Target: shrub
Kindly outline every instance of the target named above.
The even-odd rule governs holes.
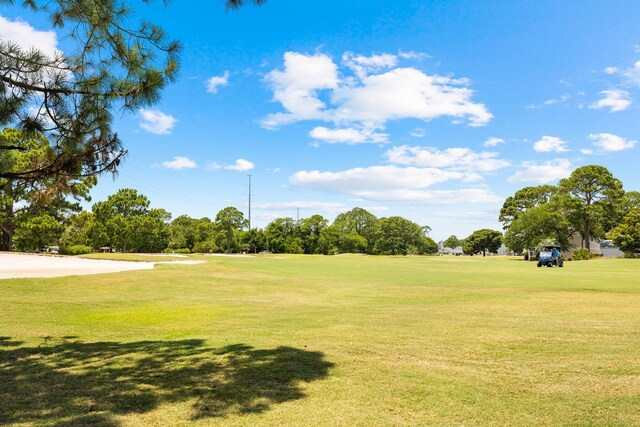
[[[92,248],[88,246],[84,245],[72,245],[68,246],[64,246],[59,248],[59,253],[65,255],[78,255],[92,253]]]
[[[192,252],[187,248],[181,248],[177,249],[165,248],[162,253],[169,254],[173,253],[178,254],[189,254]]]
[[[627,251],[628,252],[624,252],[623,258],[628,259],[634,259],[638,258],[638,255],[633,252]]]
[[[194,245],[193,252],[198,253],[211,253],[218,252],[219,250],[218,246],[212,241],[202,241],[204,242],[199,242]]]
[[[572,256],[572,260],[589,260],[593,258],[593,254],[591,254],[589,250],[585,248],[581,248],[574,251]]]
[[[336,255],[340,253],[340,252],[337,247],[333,246],[327,253],[327,255]]]

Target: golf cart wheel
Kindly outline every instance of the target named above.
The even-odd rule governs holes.
[[[563,261],[561,261],[558,263],[558,267],[562,268],[563,266]]]
[[[537,267],[542,267],[542,263],[540,262],[538,262],[537,265]]]

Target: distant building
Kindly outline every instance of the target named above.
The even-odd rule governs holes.
[[[463,251],[461,246],[455,247],[457,248],[452,248],[446,247],[439,245],[438,254],[441,255],[451,255],[458,256],[463,255]]]
[[[617,246],[615,246],[611,240],[604,240],[600,242],[600,250],[603,257],[614,258],[620,258],[624,256],[624,252]]]
[[[583,240],[582,236],[578,233],[574,233],[569,240],[570,248],[571,248],[568,252],[563,252],[562,256],[566,258],[570,257],[576,249],[583,247]],[[589,249],[592,254],[597,255],[601,255],[600,242],[593,240],[591,240]]]

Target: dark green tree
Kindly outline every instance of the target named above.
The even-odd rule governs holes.
[[[605,223],[601,220],[609,205],[615,205],[622,198],[624,193],[621,182],[611,174],[609,170],[602,166],[593,165],[576,168],[568,178],[560,180],[559,185],[561,196],[559,200],[567,214],[583,238],[583,246],[589,250],[591,239],[595,237],[602,237],[608,230],[604,227]]]
[[[253,228],[241,234],[241,243],[247,247],[247,252],[252,253],[256,253],[264,251],[267,247],[265,235],[263,229]]]
[[[297,228],[297,232],[302,242],[302,248],[305,254],[311,254],[320,253],[319,242],[321,236],[322,230],[328,226],[328,222],[322,215],[314,215],[308,218],[304,218],[300,220]]]
[[[520,214],[517,219],[511,222],[510,226],[506,232],[504,238],[505,245],[516,253],[521,253],[528,249],[537,247],[541,242],[548,241],[554,244],[560,245],[564,251],[570,249],[569,240],[574,230],[571,223],[567,217],[560,209],[557,203],[550,202],[537,206],[533,207]]]
[[[122,252],[126,252],[129,248],[129,243],[135,233],[139,231],[137,227],[139,222],[135,219],[148,214],[150,202],[147,197],[139,193],[133,189],[120,189],[116,194],[109,196],[106,201],[94,204],[92,210],[95,216],[96,223],[101,229],[100,235],[104,236],[105,241],[95,243],[101,246],[106,245],[121,248]]]
[[[78,176],[94,176],[106,171],[115,171],[125,153],[121,142],[112,129],[112,113],[115,109],[131,113],[142,107],[156,103],[167,84],[175,80],[178,75],[180,44],[168,38],[163,29],[145,20],[135,24],[134,10],[129,2],[112,0],[26,0],[21,6],[49,17],[53,27],[63,32],[62,37],[72,42],[67,54],[59,53],[52,57],[36,49],[25,50],[9,40],[0,40],[0,126],[13,125],[27,132],[37,131],[45,135],[55,153],[47,162],[36,166],[28,165],[19,170],[0,169],[0,178],[21,179],[35,179],[62,174]],[[236,9],[246,3],[240,0],[226,0],[227,8]],[[0,152],[25,150],[10,144],[0,144]],[[0,4],[14,4],[14,0],[0,0]],[[253,4],[262,4],[263,0],[254,0]]]
[[[226,248],[226,252],[230,252],[236,246],[238,233],[248,226],[248,221],[244,219],[243,213],[234,207],[226,207],[217,213],[215,220],[215,226],[218,233]]]
[[[482,253],[485,257],[487,252],[496,253],[502,244],[502,233],[494,230],[486,229],[481,229],[473,232],[470,236],[466,238],[463,247],[464,254],[472,255],[478,253]]]
[[[397,254],[405,255],[409,253],[416,253],[420,251],[421,244],[426,244],[423,239],[425,239],[423,227],[402,217],[396,216],[380,218],[375,225],[375,252],[382,254],[399,255]]]
[[[518,219],[521,214],[534,207],[542,205],[549,202],[558,191],[558,187],[551,185],[541,185],[537,186],[525,187],[518,191],[512,196],[507,197],[500,212],[499,219],[503,224],[504,230],[508,229],[512,222]]]
[[[163,209],[150,209],[145,215],[135,216],[131,219],[135,231],[131,236],[129,244],[131,249],[137,252],[154,253],[162,252],[168,245],[170,234],[170,228],[169,223],[172,215]]]
[[[640,255],[640,208],[636,208],[627,214],[621,224],[620,224],[611,231],[610,235],[615,244],[619,246],[624,252],[637,255],[636,256]]]
[[[598,219],[598,222],[603,230],[611,230],[623,222],[625,217],[634,209],[640,208],[640,192],[636,191],[630,191],[624,193],[621,198],[613,199],[609,199],[602,204],[601,212]]]
[[[436,254],[438,251],[438,244],[431,238],[425,235],[420,241],[417,247],[419,254]]]
[[[332,225],[338,228],[341,234],[346,235],[354,233],[362,237],[366,240],[366,251],[372,251],[375,238],[375,225],[378,220],[376,216],[362,208],[356,207],[349,211],[338,215],[335,219]],[[343,251],[346,252],[353,252],[351,251]]]
[[[62,221],[67,211],[79,211],[80,207],[77,202],[81,200],[90,200],[89,190],[96,182],[94,177],[81,177],[63,174],[63,175],[47,175],[32,179],[16,178],[0,178],[0,228],[2,232],[2,239],[0,243],[0,250],[11,251],[13,246],[13,235],[17,226],[17,217],[21,215],[36,216],[44,209],[51,215]],[[10,128],[4,128],[0,133],[0,145],[16,147],[15,150],[0,150],[0,170],[9,171],[19,171],[28,168],[37,168],[41,165],[47,164],[55,154],[48,141],[41,133],[29,133]]]
[[[196,242],[196,236],[197,232],[196,228],[198,221],[186,215],[180,215],[171,222],[170,229],[170,234],[168,246],[171,249],[187,249],[192,250]]]
[[[94,246],[94,242],[93,233],[95,229],[95,219],[92,212],[84,211],[70,217],[66,222],[65,228],[60,239],[61,246],[82,245],[92,247]]]
[[[278,218],[268,224],[264,231],[264,234],[268,250],[274,253],[287,253],[287,248],[295,238],[296,222],[291,218],[285,217],[283,218]]]
[[[15,237],[17,249],[24,251],[38,251],[47,246],[51,246],[57,244],[61,234],[63,231],[63,227],[59,220],[53,216],[45,212],[40,212],[35,215],[23,215],[18,218],[19,227],[17,229]]]
[[[443,246],[446,247],[454,249],[455,248],[462,245],[463,242],[454,235],[450,235],[443,243]]]

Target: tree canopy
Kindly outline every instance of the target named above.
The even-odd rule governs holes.
[[[485,257],[487,252],[496,253],[502,244],[502,233],[489,229],[481,229],[473,232],[470,236],[466,238],[463,247],[464,254],[472,255],[478,253],[482,253]]]
[[[458,237],[454,235],[450,235],[443,243],[443,246],[446,247],[453,249],[457,248],[459,246],[463,246],[461,245],[465,242],[462,240],[458,239]]]
[[[499,219],[503,224],[504,230],[508,229],[511,224],[518,219],[521,214],[532,208],[548,203],[557,192],[559,187],[551,185],[541,185],[539,186],[533,186],[525,187],[519,190],[512,196],[507,197],[500,211]]]
[[[605,223],[602,219],[608,207],[617,204],[624,195],[623,187],[621,181],[614,177],[609,170],[602,166],[596,165],[589,165],[575,169],[568,178],[560,180],[559,184],[560,192],[566,197],[559,199],[567,214],[583,237],[584,245],[589,250],[592,237],[602,237],[605,232],[610,231],[602,227]]]
[[[165,87],[177,78],[180,66],[179,61],[180,43],[169,38],[162,28],[143,19],[136,19],[132,2],[111,0],[27,0],[21,3],[23,7],[49,17],[52,27],[62,32],[62,37],[72,42],[67,52],[45,53],[35,48],[25,49],[13,41],[0,39],[0,126],[13,126],[27,133],[38,132],[46,137],[53,152],[43,163],[10,170],[0,166],[0,178],[23,179],[36,179],[52,175],[94,176],[106,171],[115,171],[126,152],[121,141],[112,129],[112,114],[114,110],[131,113],[142,107],[157,103]],[[24,151],[29,149],[0,141],[0,156],[9,151]],[[237,9],[248,2],[241,0],[226,0],[226,9]],[[14,5],[14,0],[0,0],[0,4]],[[253,4],[262,4],[265,0],[252,0]]]
[[[0,229],[2,233],[2,239],[0,249],[10,251],[13,247],[13,235],[18,221],[26,221],[25,216],[33,217],[39,214],[41,210],[47,210],[49,215],[56,217],[68,210],[79,211],[80,207],[76,202],[80,200],[90,200],[88,193],[96,182],[94,177],[78,177],[77,175],[55,174],[28,179],[20,178],[0,178]],[[47,164],[55,155],[55,151],[50,145],[48,140],[40,133],[29,133],[11,128],[5,128],[0,133],[0,144],[17,148],[6,151],[0,150],[0,169],[10,172],[24,170],[28,168],[38,168],[42,165]]]
[[[619,246],[624,252],[636,255],[636,256],[640,255],[640,208],[636,208],[627,214],[621,223],[611,231],[611,236],[615,244]]]

